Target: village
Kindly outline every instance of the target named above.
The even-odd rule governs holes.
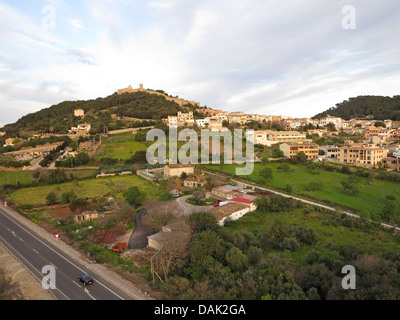
[[[347,121],[337,117],[328,116],[320,119],[303,118],[297,119],[281,116],[246,114],[242,112],[229,112],[207,108],[198,108],[196,118],[193,111],[178,112],[177,115],[162,119],[162,123],[171,129],[193,128],[197,130],[208,130],[212,132],[230,132],[235,129],[254,129],[245,133],[242,138],[251,139],[258,148],[253,161],[259,163],[284,159],[296,159],[300,153],[310,162],[328,162],[365,168],[392,171],[399,171],[400,147],[400,121],[366,119],[362,120],[355,119]],[[90,160],[78,162],[72,169],[96,169],[96,179],[119,176],[134,175],[148,182],[160,186],[161,180],[173,201],[181,201],[175,213],[179,216],[187,216],[195,212],[208,212],[213,215],[220,226],[228,222],[237,220],[247,214],[257,210],[256,199],[271,194],[252,186],[240,187],[229,179],[217,179],[196,168],[194,164],[168,164],[168,158],[165,164],[147,164],[143,162],[134,166],[125,164],[104,165],[90,164]],[[2,167],[3,172],[19,170],[33,172],[40,170],[56,170],[62,161],[68,165],[85,154],[89,160],[96,156],[107,138],[124,134],[133,136],[155,127],[129,128],[113,132],[105,130],[104,134],[93,136],[91,132],[91,124],[85,121],[85,110],[76,108],[74,115],[80,122],[77,126],[70,128],[67,134],[58,137],[68,137],[72,142],[62,146],[63,142],[47,143],[43,145],[20,148],[15,151],[3,152],[1,159],[11,158],[24,165],[16,168]],[[146,247],[157,250],[161,250],[163,242],[178,234],[190,236],[187,224],[175,222],[171,225],[167,224],[145,236],[147,237]],[[84,210],[74,215],[74,223],[78,224],[104,218],[105,214],[96,210]],[[4,139],[4,148],[12,148],[24,142],[18,137]],[[330,141],[339,141],[338,137],[345,137],[342,144],[322,145],[321,141],[325,138]],[[29,139],[45,139],[55,136],[38,132]],[[261,152],[266,149],[272,149],[279,154],[274,157],[263,156]],[[56,150],[59,151],[49,163],[43,164],[43,160]],[[106,203],[114,203],[114,210],[119,208],[113,196],[107,196]],[[119,90],[117,94],[136,91],[130,88]],[[224,147],[217,144],[218,151],[224,152]],[[120,243],[116,237],[107,242]],[[146,91],[141,84],[137,91]],[[179,100],[180,105],[185,105],[183,100]],[[7,132],[2,132],[0,136],[5,136]]]

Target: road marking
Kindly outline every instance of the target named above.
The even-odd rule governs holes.
[[[34,252],[39,255],[39,252],[37,250],[33,249]]]
[[[86,287],[85,290],[84,290],[92,300],[97,300],[92,296],[91,296],[89,291]]]
[[[18,261],[16,262],[20,264],[27,270],[31,273],[34,278],[36,278],[41,284],[42,278],[41,280],[42,275],[40,271],[35,268],[25,257],[21,255],[18,251],[14,250],[15,253],[11,253],[11,249],[12,247],[0,234],[0,241],[4,246],[4,248]],[[61,293],[67,300],[71,299],[65,295],[61,290],[57,288],[57,291]],[[30,268],[21,260],[23,259],[30,267]],[[41,275],[39,276],[34,272],[37,272]],[[17,253],[20,257],[21,258],[16,257]],[[54,298],[58,300],[58,299],[52,294]],[[0,212],[4,215],[4,214],[1,210]],[[7,246],[9,247],[11,248],[7,248]],[[10,218],[9,219],[12,221]]]
[[[71,261],[54,249],[52,248],[47,244],[29,231],[22,225],[20,225],[17,221],[12,219],[8,214],[1,210],[0,209],[0,213],[13,223],[22,229],[28,234],[34,238],[45,246],[52,251],[76,268],[82,272],[86,272],[83,270]],[[120,296],[112,290],[105,285],[98,281],[96,282],[99,284],[117,297],[122,300],[126,300]]]

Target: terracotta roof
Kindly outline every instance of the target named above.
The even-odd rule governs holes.
[[[244,203],[249,204],[251,204],[255,202],[252,200],[241,197],[236,198],[229,201]]]
[[[216,217],[217,221],[219,221],[226,217],[228,217],[239,210],[248,209],[248,206],[242,203],[238,202],[234,203],[230,203],[226,205],[218,207],[213,208],[209,211]]]

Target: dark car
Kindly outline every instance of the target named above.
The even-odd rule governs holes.
[[[82,275],[80,276],[79,276],[78,280],[84,284],[85,285],[91,285],[94,281],[94,279],[89,275]]]

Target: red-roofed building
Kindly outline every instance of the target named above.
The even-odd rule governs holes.
[[[253,200],[242,197],[239,197],[235,198],[228,201],[231,202],[241,203],[249,207],[250,211],[251,212],[256,210],[257,208]]]

